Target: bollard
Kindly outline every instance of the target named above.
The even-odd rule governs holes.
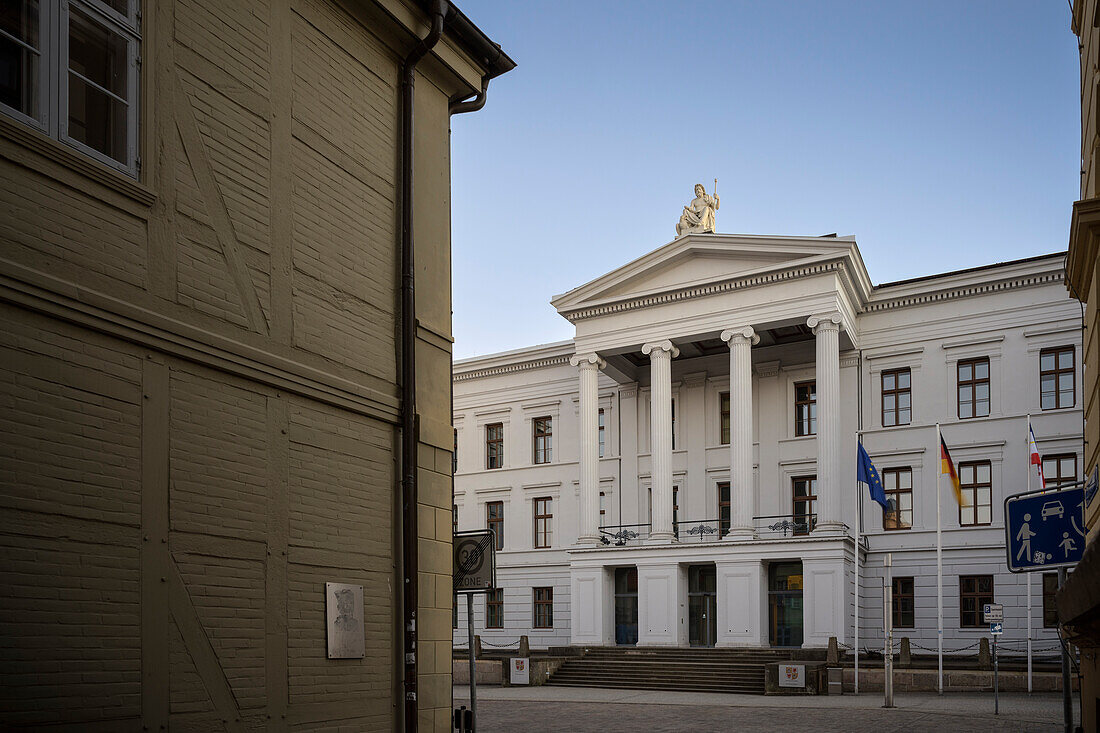
[[[839,654],[837,638],[835,636],[831,636],[828,641],[827,664],[837,664],[839,660]]]
[[[899,660],[899,666],[907,668],[911,666],[912,661],[911,656],[910,640],[909,637],[902,637],[901,640]]]
[[[474,635],[474,650],[475,658],[480,659],[483,654],[482,643],[480,635]]]
[[[472,711],[463,706],[459,708],[454,710],[453,721],[454,729],[460,733],[469,733],[473,731],[473,720]]]
[[[530,657],[530,650],[528,637],[525,634],[520,636],[519,652],[518,657]]]

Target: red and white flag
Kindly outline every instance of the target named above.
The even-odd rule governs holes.
[[[1037,448],[1033,430],[1029,420],[1028,427],[1028,445],[1030,456],[1030,463],[1037,467],[1041,490],[1046,490],[1043,470],[1041,458]]]

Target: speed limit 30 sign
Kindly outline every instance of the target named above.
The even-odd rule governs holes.
[[[490,529],[455,533],[453,545],[453,588],[455,593],[477,593],[486,592],[495,588],[495,547],[494,534]]]

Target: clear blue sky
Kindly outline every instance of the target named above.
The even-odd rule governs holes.
[[[1079,194],[1079,59],[1066,0],[923,0],[919,2],[735,1],[689,3],[661,2],[459,0],[463,11],[518,61],[517,69],[492,82],[484,110],[452,119],[454,315],[455,355],[460,358],[571,338],[573,326],[555,313],[548,300],[673,240],[676,221],[696,182],[719,181],[718,231],[763,234],[854,234],[875,283],[1065,250],[1072,204]]]

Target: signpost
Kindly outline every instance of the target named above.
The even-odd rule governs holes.
[[[1084,489],[1079,485],[1072,488],[1045,492],[1029,492],[1005,498],[1005,517],[1007,562],[1009,570],[1014,573],[1040,571],[1075,565],[1083,555],[1085,542],[1084,501]]]
[[[1088,501],[1095,492],[1095,478],[1091,478],[1087,485],[1081,482],[1049,491],[1033,491],[1007,497],[1004,501],[1007,563],[1010,571],[1015,573],[1032,572],[1057,569],[1059,589],[1065,581],[1067,569],[1079,562],[1084,552],[1086,529],[1083,512]],[[1070,687],[1069,658],[1067,648],[1063,643],[1062,653],[1063,701],[1066,730],[1072,729],[1072,694]]]
[[[495,589],[495,539],[493,530],[478,530],[474,531],[455,532],[453,542],[453,586],[456,602],[458,593],[465,594],[467,599],[467,615],[471,705],[470,714],[472,725],[468,730],[475,731],[477,722],[476,708],[476,671],[473,616],[473,595],[488,592]]]

